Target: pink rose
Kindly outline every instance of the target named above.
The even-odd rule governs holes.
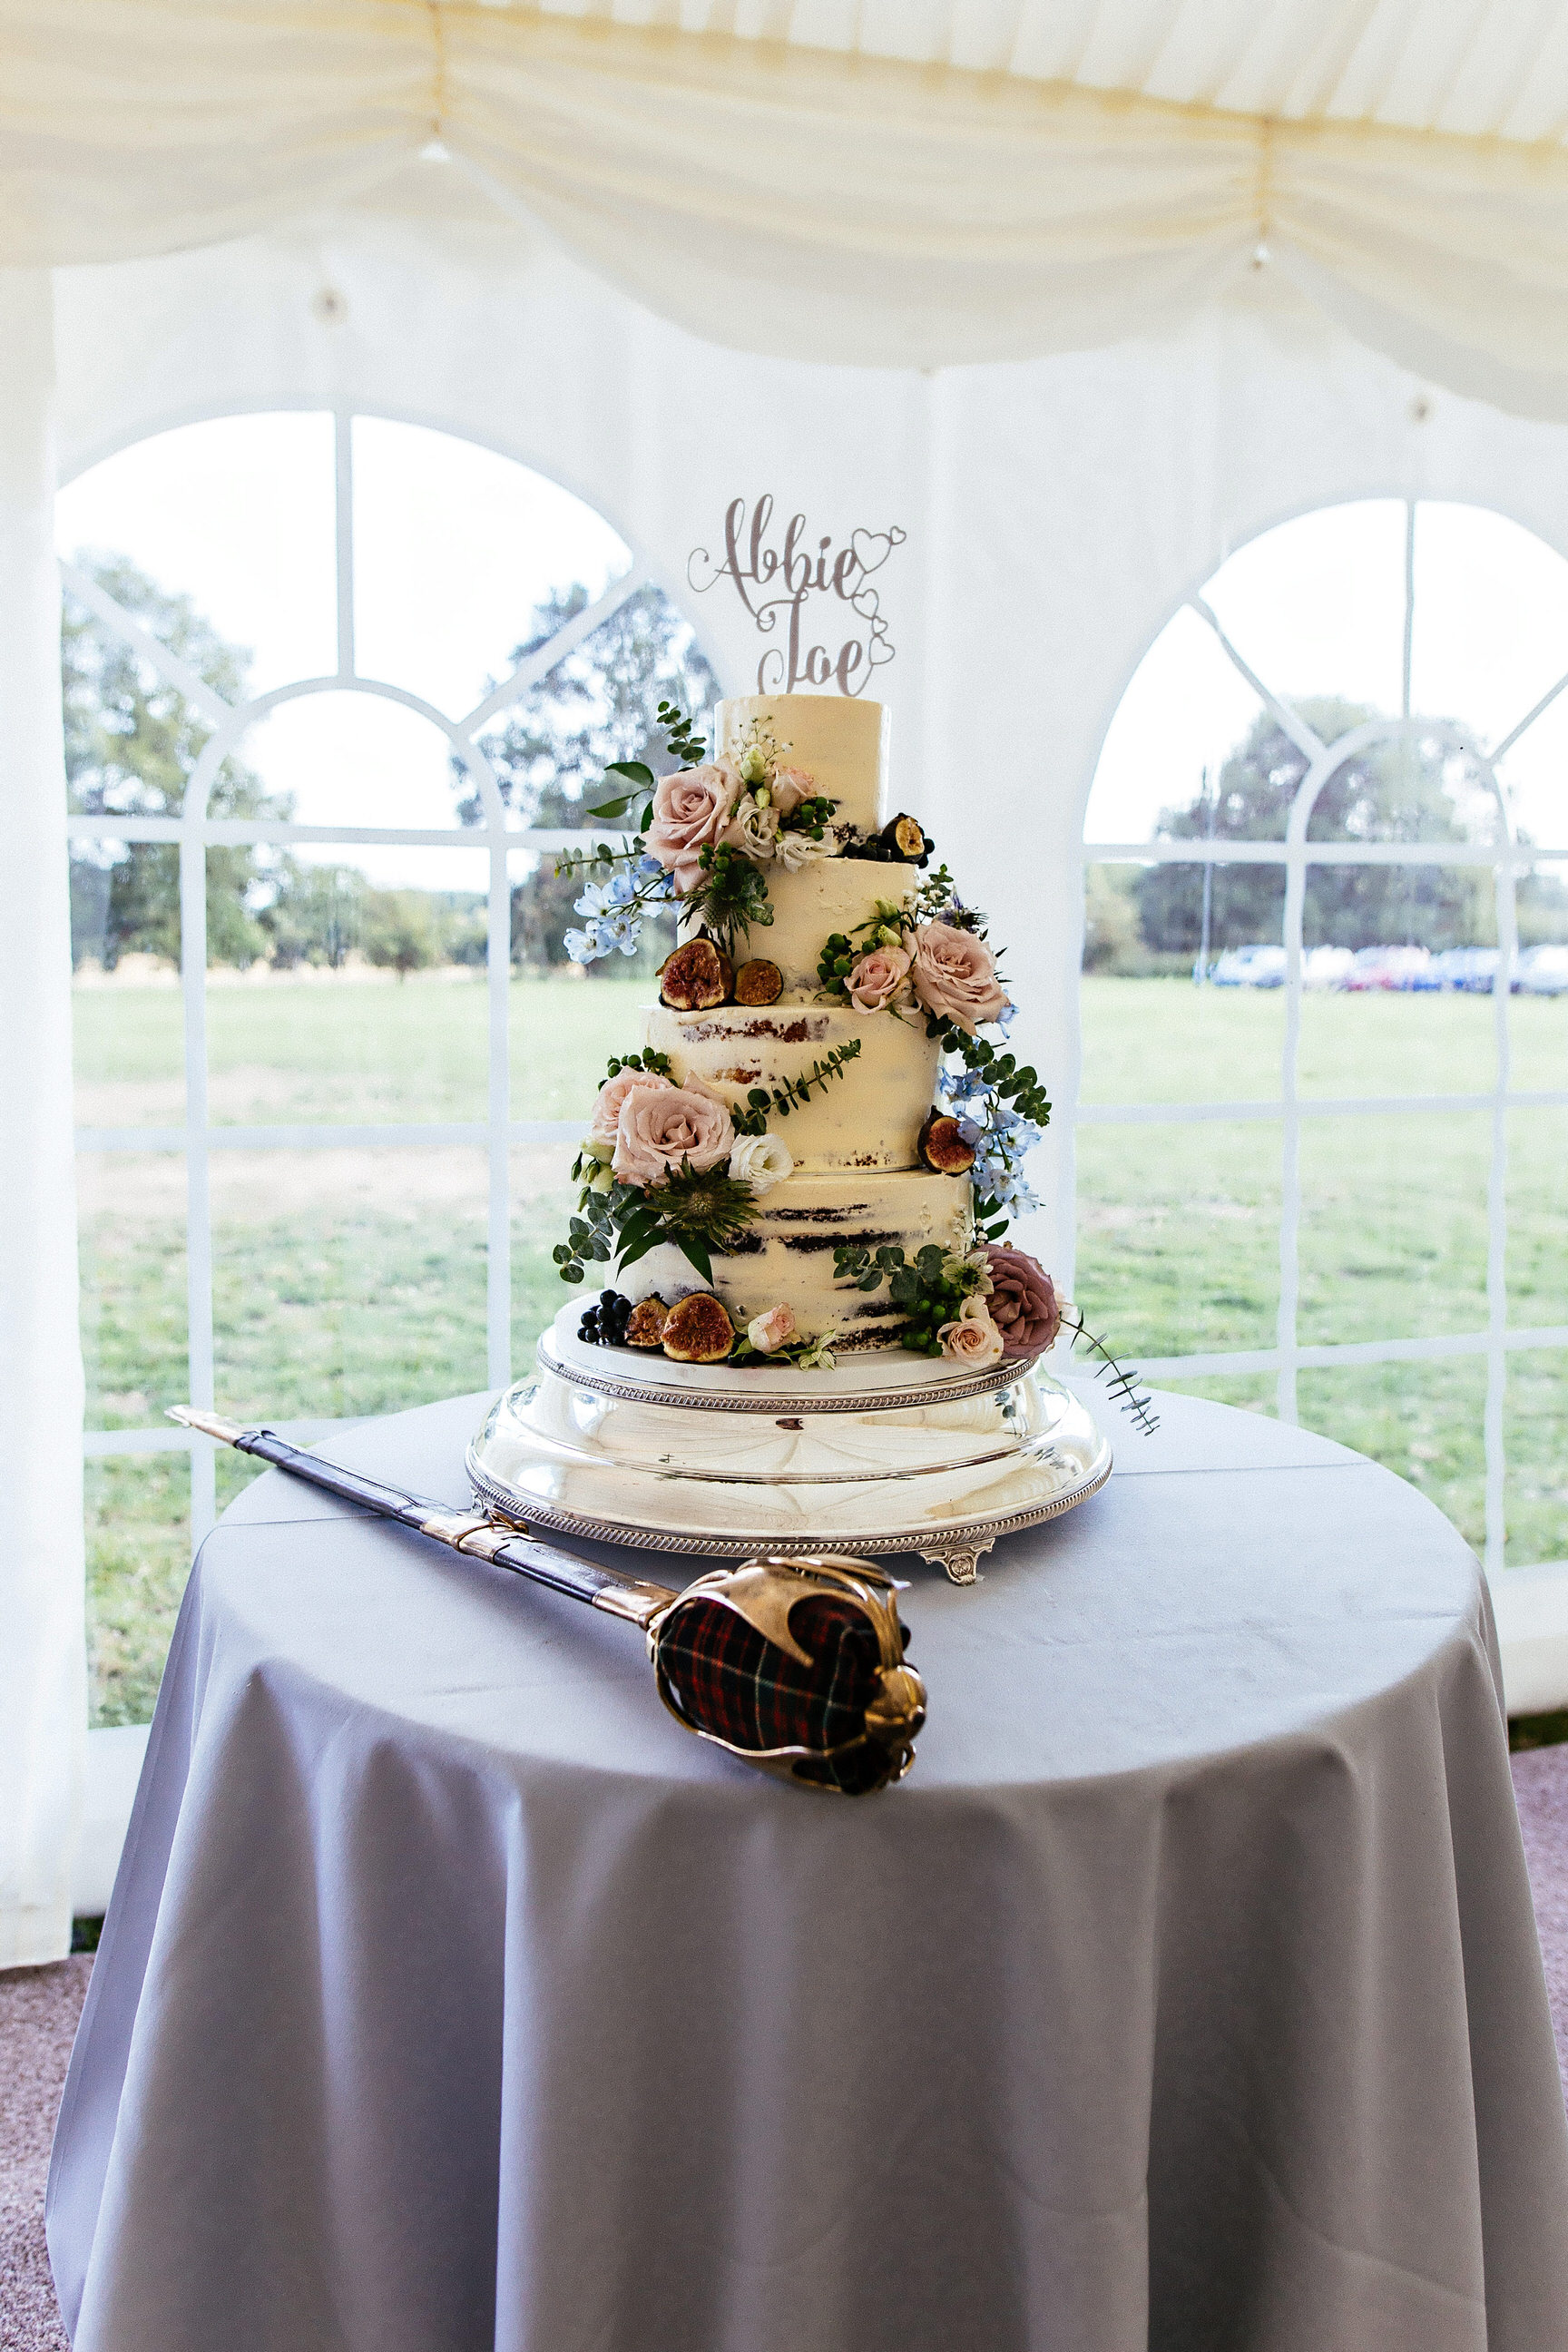
[[[612,1146],[616,1139],[620,1109],[627,1096],[637,1088],[672,1089],[672,1081],[655,1073],[633,1066],[623,1070],[601,1086],[588,1129],[588,1140]]]
[[[746,1339],[758,1353],[770,1354],[796,1339],[797,1328],[792,1308],[786,1304],[781,1303],[766,1313],[752,1319],[747,1327]]]
[[[938,1336],[943,1356],[969,1370],[983,1370],[1002,1360],[1005,1350],[1003,1338],[983,1302],[973,1296],[965,1301],[960,1318],[941,1327]]]
[[[793,814],[804,800],[818,796],[816,782],[809,772],[793,767],[780,767],[774,772],[770,789],[770,803],[782,818]]]
[[[987,945],[973,934],[934,920],[921,927],[914,935],[913,985],[916,996],[928,1012],[973,1035],[979,1024],[995,1020],[1008,1002],[996,976],[995,958]]]
[[[847,975],[845,983],[850,1003],[861,1013],[877,1013],[897,1003],[907,993],[908,980],[913,960],[910,951],[904,948],[881,946],[860,959]]]
[[[1033,1355],[1052,1345],[1060,1325],[1061,1314],[1051,1278],[1033,1257],[1019,1250],[993,1244],[985,1250],[992,1291],[988,1303],[990,1315],[1002,1334],[1004,1354],[1009,1358]]]
[[[689,1087],[633,1087],[623,1097],[618,1114],[613,1163],[614,1175],[622,1182],[643,1186],[655,1185],[667,1181],[671,1171],[689,1161],[693,1170],[702,1171],[727,1161],[735,1139],[729,1111],[710,1091]]]
[[[742,789],[740,779],[729,762],[719,761],[661,777],[655,789],[653,819],[647,835],[647,851],[671,873],[677,890],[685,895],[696,887],[701,877],[700,854],[703,846],[716,843],[724,831]]]

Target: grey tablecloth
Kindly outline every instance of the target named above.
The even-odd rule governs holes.
[[[662,1713],[632,1632],[351,1513],[274,1474],[249,1489],[205,1546],[187,1593],[63,2108],[50,2187],[48,2243],[77,2352],[1547,2352],[1568,2344],[1568,2143],[1511,1793],[1488,1615],[1473,1559],[1434,1507],[1383,1471],[1324,1442],[1215,1406],[1170,1399],[1157,1441],[1125,1436],[1111,1486],[1071,1517],[1000,1546],[975,1591],[919,1568],[905,1606],[932,1706],[911,1781],[861,1803],[793,1792],[701,1748]],[[344,1433],[343,1456],[458,1503],[473,1398]]]

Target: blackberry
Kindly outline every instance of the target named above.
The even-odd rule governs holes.
[[[578,1335],[580,1340],[592,1344],[601,1343],[600,1319],[597,1309],[592,1307],[585,1310],[579,1323]]]
[[[632,1302],[623,1295],[608,1290],[601,1294],[597,1308],[600,1339],[604,1344],[622,1346],[626,1345],[626,1336],[632,1312]]]

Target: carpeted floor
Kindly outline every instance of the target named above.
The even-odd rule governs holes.
[[[1513,1755],[1510,1761],[1550,1997],[1560,2066],[1568,2084],[1568,1745],[1558,1745]]]
[[[0,1973],[0,2352],[69,2352],[51,2289],[41,2211],[51,2137],[71,2044],[92,1961],[79,1957],[50,1968]],[[1568,1744],[1519,1754],[1512,1759],[1513,1778],[1533,1890],[1561,2067],[1568,2082]]]
[[[4,2352],[68,2352],[50,2279],[43,2227],[43,2201],[52,2134],[69,2053],[91,1967],[89,1958],[75,1958],[51,1967],[0,1973],[0,2346]]]

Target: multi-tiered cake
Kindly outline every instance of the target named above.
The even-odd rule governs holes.
[[[640,1046],[612,1062],[577,1165],[581,1212],[556,1256],[569,1280],[596,1261],[613,1278],[584,1315],[583,1337],[694,1361],[831,1363],[830,1352],[910,1346],[977,1364],[1034,1350],[1055,1333],[1049,1283],[1021,1253],[994,1246],[1011,1210],[1028,1202],[1017,1168],[1047,1109],[1034,1072],[1017,1069],[1000,1035],[1011,1011],[980,914],[963,905],[918,821],[888,814],[889,714],[882,706],[834,696],[747,697],[721,703],[710,760],[680,723],[671,741],[692,763],[658,782],[631,762],[619,771],[647,801],[637,835],[618,858],[600,853],[579,908],[590,928],[571,937],[580,955],[635,944],[640,911],[675,899],[679,943],[661,971],[660,1003],[644,1013]]]

